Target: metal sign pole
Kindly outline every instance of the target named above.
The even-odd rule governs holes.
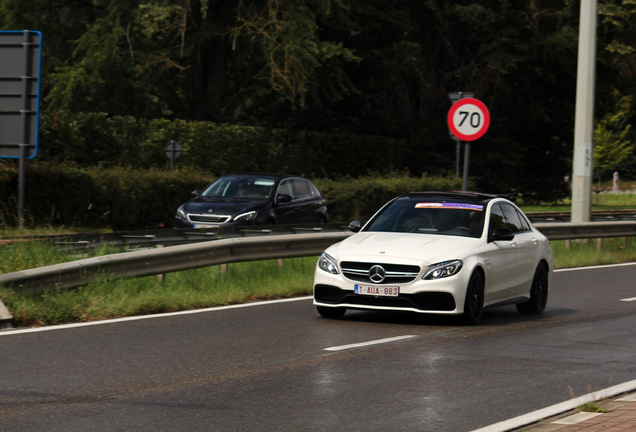
[[[470,152],[470,142],[478,139],[483,136],[488,129],[490,124],[490,114],[488,108],[480,101],[471,97],[466,98],[462,92],[449,93],[453,104],[447,115],[447,124],[452,135],[456,138],[457,142],[465,141],[463,178],[462,185],[462,190],[466,191],[468,187]],[[460,166],[457,166],[458,171]]]
[[[27,29],[24,33],[24,41],[23,46],[25,61],[24,73],[22,77],[22,108],[20,112],[22,127],[21,141],[19,142],[20,150],[19,175],[18,198],[18,223],[20,228],[23,228],[24,224],[25,191],[26,187],[26,170],[27,148],[30,141],[29,137],[30,131],[29,117],[30,113],[30,85],[32,64],[31,57],[31,34]]]
[[[456,176],[459,177],[461,173],[461,154],[462,140],[453,135],[452,131],[450,134],[452,139],[456,141]],[[451,105],[463,98],[471,98],[474,96],[474,92],[449,92],[448,95],[451,101]],[[464,163],[464,167],[466,172],[466,163]],[[467,172],[463,175],[467,176]],[[464,191],[466,188],[464,186]]]
[[[469,167],[470,151],[470,141],[466,141],[465,143],[464,162],[463,174],[462,189],[463,191],[467,191],[468,187]]]

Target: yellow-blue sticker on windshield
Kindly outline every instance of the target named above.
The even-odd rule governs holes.
[[[415,204],[415,208],[429,208],[442,209],[440,208],[451,209],[470,210],[477,211],[483,211],[483,205],[472,204],[466,203],[445,203],[423,202]]]

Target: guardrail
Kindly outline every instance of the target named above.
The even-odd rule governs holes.
[[[346,226],[335,224],[322,224],[316,225],[306,224],[300,225],[243,226],[200,229],[163,229],[128,231],[96,234],[78,234],[58,237],[54,239],[54,244],[64,250],[71,252],[89,252],[92,250],[105,247],[110,247],[118,249],[134,249],[153,248],[159,246],[163,247],[222,239],[241,237],[274,235],[347,230]]]
[[[556,223],[534,223],[533,225],[551,240],[588,239],[595,238],[632,237],[636,236],[636,221],[616,221],[614,222],[595,222],[573,223],[558,222]]]
[[[595,210],[591,212],[591,221],[607,221],[636,220],[636,209],[626,209],[624,210]],[[571,211],[547,211],[545,212],[524,212],[533,223],[548,222],[571,222]]]
[[[142,277],[192,269],[214,265],[256,260],[277,259],[318,255],[329,246],[349,236],[351,232],[341,231],[306,234],[289,234],[254,237],[229,238],[174,246],[118,253],[82,259],[76,261],[4,274],[0,274],[0,284],[9,284],[15,289],[37,293],[52,289],[67,289],[84,285],[100,275],[114,275],[120,277]]]
[[[0,275],[0,284],[10,284],[15,289],[33,292],[42,292],[54,288],[66,289],[84,285],[101,274],[114,275],[120,277],[141,277],[216,265],[236,262],[309,256],[317,256],[330,245],[346,238],[353,233],[347,231],[327,232],[316,230],[311,233],[303,234],[288,234],[231,238],[106,255],[38,268],[9,273]],[[539,223],[533,224],[551,240],[621,237],[636,237],[636,221],[615,222],[563,223]]]

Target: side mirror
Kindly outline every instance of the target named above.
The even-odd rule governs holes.
[[[193,197],[197,197],[200,193],[200,191],[199,190],[195,190],[191,192],[191,194]]]
[[[276,198],[276,202],[279,203],[287,203],[292,201],[292,197],[290,195],[286,194],[278,194]]]
[[[356,233],[360,231],[363,225],[363,222],[360,220],[355,220],[351,222],[350,223],[348,227],[350,231]]]
[[[513,240],[514,236],[515,236],[512,230],[511,230],[507,228],[503,228],[499,227],[494,229],[493,233],[490,238],[490,241],[509,241]]]

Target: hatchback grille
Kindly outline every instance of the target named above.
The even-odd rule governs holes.
[[[198,223],[224,223],[228,221],[232,217],[228,215],[215,215],[193,214],[189,214],[188,217],[191,222]]]
[[[342,272],[345,277],[351,280],[366,283],[378,283],[371,280],[369,276],[370,269],[375,266],[380,266],[385,270],[386,276],[384,280],[379,284],[402,284],[411,282],[416,279],[420,271],[419,266],[410,265],[375,263],[353,262],[346,261],[341,263]]]

